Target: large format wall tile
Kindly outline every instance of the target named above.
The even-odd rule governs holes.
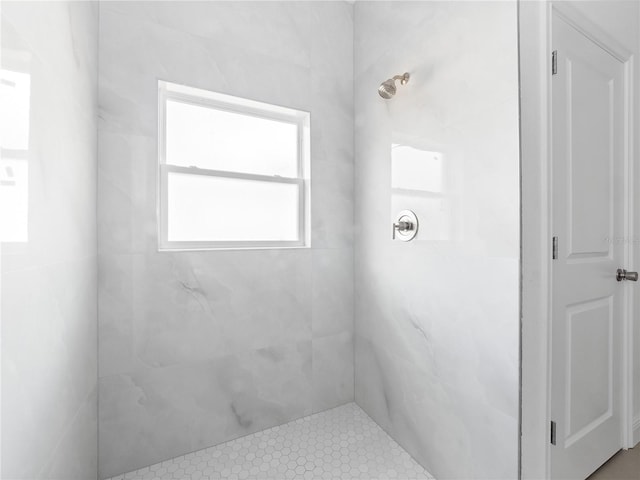
[[[2,66],[3,88],[10,88],[11,79],[4,77],[12,72],[28,77],[28,101],[20,107],[26,118],[12,112],[11,122],[17,125],[25,119],[24,145],[16,145],[16,130],[3,137],[3,161],[10,158],[10,149],[23,150],[17,157],[24,160],[28,181],[28,208],[21,212],[27,216],[27,234],[21,241],[2,244],[2,453],[2,477],[18,480],[53,479],[92,479],[97,475],[97,264],[96,237],[97,99],[98,7],[94,2],[2,2]],[[2,207],[18,208],[10,203]]]
[[[84,402],[67,428],[55,449],[54,453],[43,470],[43,478],[50,480],[84,480],[96,478],[98,470],[97,445],[98,429],[97,419],[98,415],[97,392],[97,384]]]
[[[518,470],[519,248],[519,192],[517,22],[515,2],[362,2],[355,5],[355,149],[356,153],[355,334],[355,401],[437,478],[516,478]],[[431,174],[432,190],[419,193],[392,189],[392,144],[401,144],[441,154],[443,175]],[[404,209],[416,210],[420,224],[416,239],[409,243],[391,241],[391,227],[395,214]],[[382,100],[375,91],[383,80],[406,71],[412,74],[408,85],[400,86],[393,100]]]
[[[228,49],[235,49],[247,53],[256,53],[280,59],[285,58],[289,64],[310,67],[310,44],[315,38],[307,35],[312,27],[311,12],[308,6],[297,2],[281,2],[273,8],[264,8],[260,1],[234,2],[201,2],[195,1],[159,2],[151,8],[143,2],[131,1],[110,6],[109,11],[125,15],[137,22],[149,22],[184,33],[199,37]],[[327,8],[321,7],[320,10],[327,12],[325,20],[331,19],[331,15],[337,12],[341,15],[332,19],[342,23],[341,28],[332,31],[349,37],[351,25],[343,21],[343,17],[350,19],[349,7]],[[321,24],[323,28],[332,28],[327,24]],[[326,56],[326,50],[320,53]]]
[[[353,317],[354,313],[353,292],[353,249],[332,249],[328,250],[313,251],[312,263],[312,328],[314,338],[353,332]]]
[[[99,279],[101,476],[117,474],[321,410],[353,400],[353,358],[351,341],[353,329],[353,6],[339,2],[103,2],[100,8],[99,149],[98,196],[100,271]],[[157,155],[157,83],[160,79],[311,112],[311,249],[186,252],[158,252],[156,215]]]
[[[335,335],[313,338],[313,411],[318,412],[344,404],[353,396],[354,386],[354,371],[353,366],[354,350],[353,335],[349,331]]]
[[[142,370],[124,375],[116,375],[102,378],[100,385],[100,436],[101,452],[100,477],[108,477],[122,471],[129,471],[140,465],[148,465],[196,450],[205,445],[212,445],[283,423],[291,419],[310,414],[312,410],[311,342],[301,342],[268,347],[235,355],[226,355],[209,361]]]
[[[311,336],[311,250],[300,250],[295,252],[274,251],[271,256],[257,251],[218,253],[193,252],[120,255],[104,255],[100,265],[101,351],[101,374],[123,373],[133,368],[146,367],[163,367],[175,364],[195,362],[283,343],[309,340]],[[341,317],[341,330],[351,329],[351,320]]]

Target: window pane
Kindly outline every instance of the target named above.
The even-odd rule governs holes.
[[[28,74],[1,69],[0,72],[0,104],[4,110],[2,115],[0,115],[0,130],[3,148],[15,150],[28,150],[29,146],[30,106],[30,75]]]
[[[28,164],[26,159],[0,158],[0,217],[2,221],[0,228],[0,242],[28,242],[28,224],[29,188],[28,182],[29,178]]]
[[[166,104],[166,163],[181,166],[194,166],[207,169],[290,177],[298,177],[297,159],[298,153],[297,125],[258,117],[168,100]]]
[[[30,99],[30,74],[0,69],[0,120],[0,217],[2,221],[0,225],[0,242],[28,242],[29,178],[29,165]]]
[[[268,182],[168,172],[168,241],[298,241],[298,185],[273,182]]]

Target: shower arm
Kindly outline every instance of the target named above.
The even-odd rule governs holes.
[[[396,75],[392,77],[392,79],[393,81],[400,80],[401,85],[404,85],[408,83],[410,75],[408,74],[410,73],[405,73],[402,75]]]

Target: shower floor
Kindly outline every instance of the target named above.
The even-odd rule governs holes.
[[[252,479],[323,479],[340,480],[363,479],[400,479],[404,480],[433,479],[431,475],[416,462],[353,402],[336,408],[202,450],[159,463],[139,470],[115,477],[111,480],[147,480],[154,479],[205,480],[222,479],[229,480]]]

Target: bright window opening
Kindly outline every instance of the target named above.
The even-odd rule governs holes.
[[[28,243],[29,209],[29,168],[28,163],[29,153],[30,111],[30,74],[4,69],[0,69],[0,104],[2,108],[0,114],[0,242],[7,243]]]
[[[159,82],[159,150],[160,172],[159,217],[159,248],[163,250],[233,248],[275,248],[308,246],[309,202],[309,113],[165,82]]]

